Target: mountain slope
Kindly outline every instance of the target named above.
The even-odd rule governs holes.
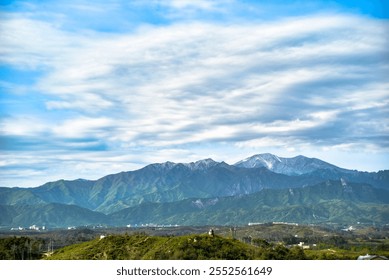
[[[27,188],[26,189],[22,188],[14,188],[0,187],[0,205],[17,205],[15,204],[24,205],[31,205],[35,204],[44,203],[44,200],[38,196],[34,194],[34,193],[33,189]]]
[[[136,171],[124,172],[106,176],[96,181],[60,181],[48,183],[40,187],[27,190],[38,202],[69,204],[74,204],[84,208],[105,213],[109,213],[145,202],[171,202],[193,197],[205,198],[219,196],[229,196],[253,193],[265,188],[283,188],[294,187],[317,182],[314,178],[293,177],[274,173],[264,168],[248,169],[231,166],[225,163],[219,163],[201,168],[193,168],[184,164],[153,164]],[[12,204],[26,204],[15,200]]]
[[[22,227],[26,228],[32,225],[44,226],[52,228],[60,227],[77,226],[103,224],[108,224],[109,220],[106,215],[73,205],[68,205],[53,203],[48,204],[27,205],[9,206],[0,205],[0,226]]]
[[[217,224],[226,225],[240,225],[252,222],[267,222],[276,221],[306,223],[326,223],[330,222],[343,223],[352,223],[357,222],[385,224],[389,222],[389,191],[382,189],[373,188],[367,184],[348,183],[343,180],[328,181],[309,187],[281,189],[263,189],[255,193],[225,197],[203,198],[191,198],[173,202],[157,203],[146,202],[139,205],[127,208],[108,215],[82,208],[78,206],[53,203],[32,205],[0,205],[0,226],[27,227],[33,224],[49,227],[60,227],[103,224],[111,226],[124,226],[128,224],[164,224],[197,225]]]
[[[49,259],[62,260],[126,260],[204,260],[212,259],[227,260],[275,259],[305,259],[306,257],[302,250],[291,249],[281,246],[274,248],[270,245],[260,247],[246,244],[237,240],[224,238],[216,235],[212,237],[205,234],[201,235],[169,236],[162,237],[142,235],[123,235],[109,236],[99,240],[96,239],[91,241],[62,248],[56,251]]]
[[[18,188],[0,188],[0,226],[29,226],[33,224],[60,227],[96,224],[118,225],[156,223],[195,225],[208,224],[244,224],[249,222],[284,221],[304,223],[330,222],[345,223],[353,221],[388,223],[388,212],[389,170],[374,172],[363,172],[343,169],[317,159],[312,159],[301,156],[293,158],[282,158],[269,154],[260,154],[233,165],[208,159],[190,163],[176,163],[170,162],[151,164],[138,170],[108,175],[97,180],[80,180],[69,181],[63,180],[47,183],[39,187],[26,189]]]
[[[267,153],[265,154],[260,154],[252,156],[236,163],[235,166],[246,168],[253,168],[264,167],[276,173],[279,173],[287,175],[298,175],[310,173],[315,171],[324,169],[325,170],[348,171],[345,169],[343,169],[336,166],[315,158],[310,158],[302,156],[298,156],[291,158],[285,158]]]
[[[208,199],[187,199],[182,201],[169,203],[147,203],[119,211],[109,216],[119,224],[144,224],[148,223],[161,224],[200,225],[209,224],[240,224],[246,224],[250,222],[266,222],[275,221],[307,223],[335,222],[339,223],[356,222],[366,222],[389,223],[389,192],[385,190],[375,189],[363,184],[345,184],[340,181],[330,181],[317,185],[303,188],[291,189],[280,189],[276,190],[268,189],[249,195]]]
[[[342,179],[348,182],[366,183],[378,188],[384,188],[389,190],[389,171],[371,172],[360,172],[343,169],[317,159],[311,159],[301,156],[289,159],[267,154],[254,156],[235,165],[229,165],[224,162],[216,162],[211,159],[207,159],[190,163],[177,163],[169,162],[149,165],[138,170],[109,175],[95,181],[83,180],[68,181],[64,180],[47,183],[39,187],[27,189],[15,188],[0,188],[0,204],[7,205],[31,205],[53,203],[76,205],[83,208],[108,214],[146,202],[155,203],[173,202],[191,198],[207,198],[243,195],[254,193],[264,189],[297,188],[316,184],[328,180],[338,180]]]
[[[39,197],[43,201],[47,203],[57,203],[73,205],[77,205],[81,206],[85,208],[93,208],[93,204],[90,203],[88,198],[91,194],[91,191],[95,182],[94,181],[78,179],[73,181],[61,180],[54,182],[50,182],[45,184],[40,187],[36,188],[32,188],[31,191],[34,196]]]

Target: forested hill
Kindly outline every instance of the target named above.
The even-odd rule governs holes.
[[[105,260],[109,259],[114,260],[182,260],[239,260],[262,259],[305,259],[306,257],[302,249],[298,247],[288,249],[283,246],[274,246],[261,239],[257,239],[253,240],[253,245],[246,244],[237,240],[221,237],[216,235],[212,237],[206,234],[200,235],[190,235],[174,237],[161,237],[138,234],[136,235],[123,235],[109,236],[102,239],[96,239],[91,241],[62,248],[53,253],[48,259],[63,260]]]

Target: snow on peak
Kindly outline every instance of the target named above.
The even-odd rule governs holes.
[[[175,165],[176,167],[176,163],[169,161],[162,163],[152,164],[155,165],[157,167],[165,169],[172,169]]]
[[[304,156],[298,156],[291,158],[281,158],[275,155],[268,153],[264,154],[258,154],[251,157],[245,159],[236,163],[235,166],[247,168],[255,168],[264,167],[271,171],[278,173],[289,175],[299,175],[309,173],[321,169],[328,169],[335,170],[340,168],[315,158],[308,158]]]
[[[214,166],[219,163],[210,158],[206,158],[208,159],[205,159],[194,162],[183,164],[193,170],[204,170]]]
[[[153,168],[157,170],[163,170],[165,171],[170,170],[176,167],[177,166],[184,166],[192,170],[205,170],[218,164],[220,164],[219,163],[210,158],[206,158],[208,159],[199,160],[195,162],[185,163],[176,163],[169,161],[162,163],[158,163],[152,164],[147,167],[152,168]]]
[[[251,157],[245,159],[235,164],[237,166],[248,168],[265,167],[271,170],[272,170],[273,166],[278,162],[282,162],[282,160],[278,157],[269,153],[264,153],[266,154],[258,154]]]

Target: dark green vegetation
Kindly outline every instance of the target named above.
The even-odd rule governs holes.
[[[3,238],[0,239],[0,260],[32,260],[41,259],[45,250],[45,244],[44,240],[40,239],[34,239],[27,237],[17,237],[13,236],[15,237]]]
[[[273,224],[268,224],[233,228],[229,227],[214,227],[215,237],[210,237],[207,233],[210,227],[181,227],[163,228],[159,227],[131,228],[109,228],[65,230],[38,232],[0,232],[0,255],[2,259],[36,259],[40,258],[49,259],[356,259],[361,255],[371,254],[389,257],[389,227],[370,227],[358,226],[347,231],[332,227]],[[100,240],[101,235],[106,236]]]
[[[26,227],[33,224],[57,227],[88,225],[100,225],[116,226],[152,224],[205,225],[209,224],[230,225],[246,225],[251,222],[267,222],[276,221],[319,224],[324,223],[340,223],[389,224],[389,191],[383,189],[373,188],[366,184],[349,183],[345,186],[341,181],[328,181],[317,185],[300,188],[278,189],[265,189],[251,194],[227,197],[209,198],[196,198],[184,199],[176,202],[154,203],[147,202],[106,215],[77,206],[54,203],[33,205],[0,205],[0,221],[1,225],[21,226]]]
[[[127,223],[133,224],[150,223],[158,224],[162,222],[168,224],[204,225],[205,224],[240,225],[252,222],[265,222],[278,221],[304,223],[326,223],[330,222],[337,223],[368,223],[372,221],[383,224],[389,223],[389,192],[382,189],[375,189],[363,184],[349,184],[344,187],[340,181],[329,181],[314,186],[294,189],[267,189],[248,195],[210,199],[189,199],[177,202],[167,203],[146,203],[111,214],[112,219],[123,225]]]
[[[85,259],[89,260],[98,259],[126,260],[124,259],[145,260],[211,260],[220,259],[239,260],[262,259],[306,259],[305,254],[301,248],[295,247],[289,249],[280,245],[274,246],[259,239],[257,243],[261,246],[255,246],[243,243],[237,240],[224,238],[217,235],[213,237],[206,235],[189,235],[177,237],[160,237],[139,234],[135,235],[121,235],[111,236],[101,239],[97,239],[87,242],[63,248],[57,251],[48,258],[55,259],[76,260]]]

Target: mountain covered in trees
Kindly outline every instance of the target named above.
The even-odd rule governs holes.
[[[99,224],[113,226],[157,224],[202,225],[208,224],[233,225],[274,221],[308,223],[351,223],[355,222],[389,224],[389,170],[374,172],[366,172],[344,169],[318,159],[299,156],[292,158],[283,158],[270,154],[258,154],[232,165],[208,159],[190,163],[177,163],[169,162],[152,164],[138,170],[108,175],[97,180],[61,180],[47,183],[36,188],[0,188],[0,227],[24,227],[34,224],[49,227],[62,227]]]

